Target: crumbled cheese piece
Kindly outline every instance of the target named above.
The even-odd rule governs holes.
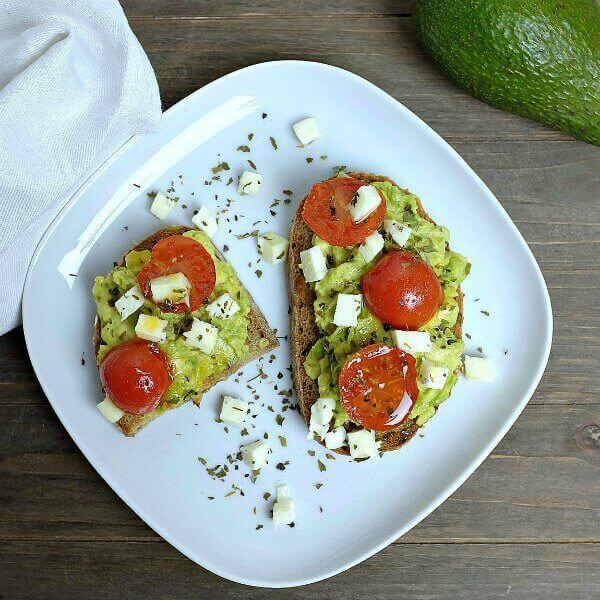
[[[272,518],[275,525],[288,525],[294,522],[295,518],[295,506],[293,500],[290,498],[281,498],[274,501],[272,512]]]
[[[259,253],[267,263],[276,264],[285,261],[289,245],[289,241],[285,238],[273,232],[268,232],[258,237]]]
[[[339,293],[337,297],[336,306],[333,319],[333,323],[337,326],[342,327],[353,327],[357,325],[359,315],[362,308],[362,294],[347,294]]]
[[[165,195],[163,192],[160,191],[156,193],[150,208],[150,212],[156,217],[161,220],[165,220],[168,216],[174,206],[176,202],[172,199]]]
[[[246,415],[248,413],[249,403],[240,399],[225,395],[223,398],[222,406],[219,418],[225,423],[235,426],[240,427],[244,424]]]
[[[214,319],[228,319],[230,318],[240,311],[240,307],[236,301],[232,298],[230,294],[226,292],[217,299],[207,306],[207,311],[210,317]]]
[[[124,320],[143,306],[145,300],[139,285],[135,285],[123,294],[115,303],[115,309],[119,312],[122,321]]]
[[[392,338],[396,347],[411,354],[418,352],[426,353],[431,351],[432,347],[431,338],[429,332],[419,331],[411,331],[393,330],[391,333]]]
[[[325,257],[320,247],[314,246],[306,250],[300,252],[301,266],[305,279],[308,283],[319,281],[324,278],[327,273],[327,269]]]
[[[448,368],[434,363],[424,358],[421,363],[420,374],[425,387],[433,389],[442,389],[446,382],[449,372]]]
[[[464,362],[465,370],[465,375],[467,379],[483,381],[487,382],[492,381],[495,377],[495,370],[493,362],[488,358],[472,356],[465,356]]]
[[[119,408],[107,397],[104,400],[97,404],[98,409],[105,418],[112,423],[116,423],[125,413]]]
[[[350,454],[353,459],[361,459],[370,458],[377,455],[379,451],[379,445],[375,438],[375,431],[364,429],[350,432],[347,434],[348,442],[350,450]]]
[[[320,397],[315,401],[311,407],[311,415],[309,425],[309,433],[306,439],[312,439],[316,435],[323,440],[329,428],[329,424],[333,417],[336,402],[334,398],[326,397]]]
[[[268,445],[261,440],[257,441],[241,447],[241,451],[244,462],[254,470],[258,470],[264,467],[268,464],[268,456],[270,449]]]
[[[358,252],[366,262],[370,262],[376,256],[380,253],[384,246],[384,237],[378,232],[374,232],[372,235],[368,236],[362,244],[358,248]]]
[[[162,343],[166,341],[166,333],[165,329],[169,322],[154,316],[144,314],[140,314],[135,329],[136,337],[158,343]]]
[[[338,449],[345,445],[346,439],[346,431],[342,425],[326,433],[324,441],[327,448],[330,449]]]
[[[355,223],[361,222],[374,212],[378,207],[382,200],[378,190],[373,185],[364,185],[357,190],[355,198],[353,199],[349,209],[351,215]]]
[[[185,303],[189,305],[189,293],[191,285],[187,277],[182,273],[178,272],[172,274],[161,276],[151,280],[150,287],[153,301],[157,303],[163,303],[176,304]]]
[[[185,337],[184,343],[189,346],[196,348],[208,355],[212,355],[218,338],[218,329],[211,324],[194,317],[191,328],[189,331],[183,333],[184,339]]]
[[[402,247],[406,244],[412,232],[411,228],[393,219],[384,219],[384,230],[391,238],[395,243]]]
[[[308,117],[294,124],[293,129],[301,144],[306,146],[321,136],[321,132],[317,120],[313,117]]]
[[[258,195],[262,182],[262,177],[259,173],[248,171],[244,171],[240,177],[238,185],[238,193],[241,195]]]
[[[209,238],[213,238],[218,229],[218,223],[216,217],[209,209],[204,206],[201,206],[196,214],[192,217],[192,221],[197,228],[205,233]]]

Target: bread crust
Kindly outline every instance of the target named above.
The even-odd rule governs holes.
[[[317,327],[314,311],[315,294],[304,278],[300,266],[300,252],[309,248],[312,244],[313,232],[301,218],[303,201],[299,207],[291,228],[288,258],[288,283],[292,306],[290,332],[290,340],[292,364],[292,376],[298,399],[300,410],[308,426],[309,423],[311,407],[319,396],[318,386],[317,382],[309,378],[303,366],[306,355],[322,335]],[[376,433],[376,439],[381,442],[381,451],[396,450],[410,440],[420,428],[414,419],[408,419],[395,429]],[[349,172],[349,176],[367,183],[388,181],[397,186],[393,180],[387,177],[363,172]],[[462,335],[463,307],[463,294],[459,286],[458,306],[459,314],[453,332],[459,340]],[[426,220],[435,223],[425,211],[420,201],[418,201],[418,213]],[[335,451],[341,454],[349,454],[349,449],[343,448]]]
[[[270,327],[265,317],[247,290],[251,306],[249,314],[248,335],[248,341],[250,348],[250,355],[234,364],[226,371],[221,374],[210,377],[206,380],[202,388],[198,390],[200,394],[208,390],[220,381],[224,380],[250,362],[279,346],[279,342],[274,331]],[[133,436],[143,427],[162,414],[153,412],[145,415],[136,415],[127,413],[115,423],[125,436]],[[151,250],[155,244],[164,239],[173,235],[180,235],[193,229],[185,227],[173,227],[162,229],[135,245],[132,249],[138,251]],[[98,363],[98,354],[101,342],[101,328],[97,317],[94,325],[93,342],[96,359]],[[216,248],[216,256],[221,260],[226,260]],[[269,343],[263,347],[259,344],[262,339],[266,339]],[[124,265],[125,256],[120,264]]]

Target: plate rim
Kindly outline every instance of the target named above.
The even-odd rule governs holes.
[[[49,239],[68,211],[73,207],[95,180],[146,134],[137,134],[129,138],[91,172],[75,190],[52,221],[36,247],[26,273],[22,301],[23,331],[29,358],[40,385],[51,407],[81,453],[119,498],[151,528],[176,549],[201,567],[234,582],[255,587],[272,588],[286,588],[306,585],[327,579],[347,570],[379,552],[409,531],[450,497],[477,469],[514,424],[533,395],[544,373],[551,349],[553,336],[553,318],[551,302],[547,286],[538,263],[522,235],[498,199],[459,153],[430,126],[398,100],[379,87],[362,77],[345,69],[316,61],[294,60],[274,60],[254,64],[228,73],[196,90],[163,112],[162,125],[177,113],[194,98],[244,72],[263,69],[293,67],[309,67],[342,75],[375,93],[385,102],[401,112],[445,150],[456,161],[484,195],[497,207],[504,222],[517,234],[516,238],[532,264],[543,293],[546,331],[543,350],[535,375],[531,380],[525,393],[507,420],[490,439],[481,452],[477,453],[459,477],[419,511],[406,525],[395,530],[379,543],[341,566],[316,576],[275,581],[241,577],[209,561],[196,558],[193,549],[184,549],[175,537],[169,534],[136,503],[126,499],[127,491],[117,483],[113,484],[108,481],[102,462],[94,460],[83,450],[46,392],[46,385],[31,358],[30,346],[33,342],[30,332],[30,283],[35,266]]]

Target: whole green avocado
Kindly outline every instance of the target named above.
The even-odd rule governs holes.
[[[538,121],[564,131],[575,137],[600,146],[600,7],[595,0],[415,0],[413,20],[418,37],[426,51],[449,79],[475,97],[497,107]]]

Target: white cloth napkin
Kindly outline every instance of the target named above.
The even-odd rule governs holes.
[[[82,179],[132,135],[148,131],[158,125],[161,115],[159,91],[153,70],[141,46],[130,29],[124,14],[117,0],[0,0],[0,336],[20,323],[22,287],[30,259],[42,235]]]

